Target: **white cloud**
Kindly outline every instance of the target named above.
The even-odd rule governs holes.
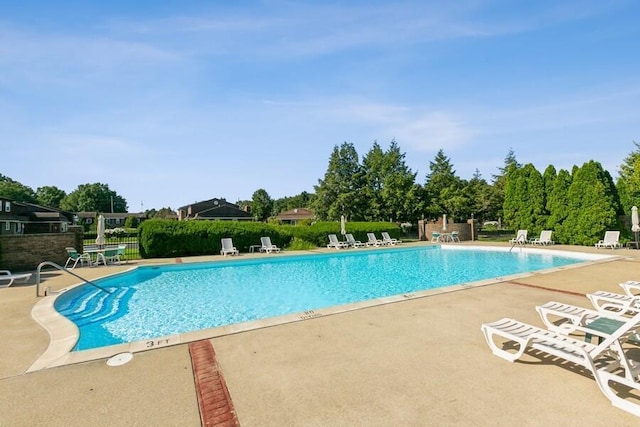
[[[440,149],[456,149],[462,146],[468,142],[473,138],[473,131],[467,128],[461,120],[456,119],[453,115],[442,112],[431,112],[412,120],[407,120],[398,126],[397,131],[397,139],[419,151],[432,151]]]

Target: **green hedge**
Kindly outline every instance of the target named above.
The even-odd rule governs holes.
[[[181,221],[157,219],[150,219],[142,223],[138,229],[140,255],[144,258],[206,255],[219,254],[221,249],[221,239],[229,237],[233,239],[234,246],[241,252],[248,252],[251,245],[259,245],[261,236],[269,236],[273,244],[286,249],[294,238],[318,246],[326,246],[328,239],[327,234],[340,234],[340,222],[317,222],[309,226],[299,226],[279,225],[254,222],[214,221]],[[392,238],[399,238],[401,229],[397,224],[382,222],[373,223],[351,222],[347,224],[347,232],[354,234],[356,240],[367,241],[366,232],[374,232],[380,238],[380,231],[388,231]]]

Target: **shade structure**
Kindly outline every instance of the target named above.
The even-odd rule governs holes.
[[[105,221],[104,217],[101,213],[98,217],[97,222],[97,236],[95,241],[97,246],[103,246],[105,243]]]
[[[443,221],[442,230],[445,231],[447,230],[447,221],[446,214],[443,214]]]
[[[342,215],[341,218],[341,233],[343,236],[346,235],[346,219],[344,215]]]

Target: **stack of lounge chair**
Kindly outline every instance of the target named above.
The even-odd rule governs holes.
[[[553,301],[536,307],[546,328],[542,328],[508,318],[484,324],[480,327],[493,354],[512,362],[521,358],[527,350],[535,350],[529,354],[536,356],[545,355],[557,358],[561,362],[569,362],[583,367],[591,372],[599,388],[614,406],[640,417],[640,405],[636,396],[631,393],[620,393],[611,384],[617,384],[628,388],[635,392],[640,392],[640,360],[631,359],[634,353],[627,351],[629,347],[640,345],[640,297],[633,293],[640,291],[640,282],[631,281],[619,284],[625,290],[625,295],[601,291],[587,295],[594,305],[594,310]],[[598,337],[598,343],[592,343],[593,337]],[[581,339],[578,334],[585,335]]]

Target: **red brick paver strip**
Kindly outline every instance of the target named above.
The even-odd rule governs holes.
[[[587,295],[586,294],[578,292],[567,290],[551,288],[542,286],[513,281],[507,281],[509,282],[504,282],[507,283],[527,287],[544,290],[554,292],[577,296],[585,297]]]
[[[224,378],[217,362],[213,347],[209,339],[195,342],[189,344],[189,346],[201,419],[202,426],[214,426],[235,427],[240,425],[237,419],[235,412]]]

